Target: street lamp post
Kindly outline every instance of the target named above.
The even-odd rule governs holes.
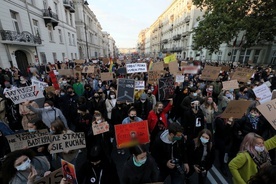
[[[89,50],[88,46],[87,33],[87,27],[85,19],[85,9],[84,9],[86,4],[87,7],[89,5],[88,2],[83,0],[83,12],[84,22],[85,36],[86,46],[87,58],[89,61]]]

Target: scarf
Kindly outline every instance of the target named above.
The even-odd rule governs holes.
[[[256,131],[257,127],[259,121],[259,117],[256,116],[254,117],[249,113],[247,117],[248,117],[250,122],[252,125],[253,129],[255,129]]]
[[[270,165],[271,165],[271,159],[268,152],[266,151],[260,152],[262,153],[257,154],[257,156],[252,153],[251,152],[247,150],[247,151],[257,166],[258,170],[262,168],[263,167]]]

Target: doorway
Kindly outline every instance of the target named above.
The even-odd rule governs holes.
[[[19,69],[23,76],[27,77],[28,76],[27,71],[28,66],[28,62],[27,58],[26,53],[20,50],[16,50],[18,51],[15,51],[15,54],[17,65]]]

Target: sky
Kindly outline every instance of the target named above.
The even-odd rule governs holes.
[[[137,44],[138,36],[140,31],[151,26],[157,19],[169,6],[173,0],[88,0],[89,6],[96,16],[102,27],[102,31],[108,32],[114,39],[118,48],[135,48]]]

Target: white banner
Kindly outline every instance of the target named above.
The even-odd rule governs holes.
[[[254,88],[253,90],[257,98],[259,98],[259,102],[262,104],[267,102],[271,100],[272,96],[272,94],[270,90],[266,84],[261,84],[263,85]]]
[[[143,72],[147,72],[147,67],[146,63],[129,63],[131,64],[126,64],[126,67],[127,73],[136,73]]]
[[[145,81],[135,81],[135,89],[140,90],[144,90],[145,88]]]
[[[19,104],[26,101],[27,100],[34,100],[39,98],[43,98],[44,96],[42,91],[36,86],[26,86],[28,87],[23,87],[15,89],[16,90],[11,90],[6,92],[6,96],[12,100],[14,104]]]
[[[48,87],[48,84],[44,82],[39,81],[34,79],[32,79],[31,82],[32,82],[32,86],[36,86],[40,88],[38,89],[41,89],[42,91],[46,88],[44,87]]]
[[[175,82],[181,83],[179,82],[184,82],[184,75],[176,75],[175,80]]]

